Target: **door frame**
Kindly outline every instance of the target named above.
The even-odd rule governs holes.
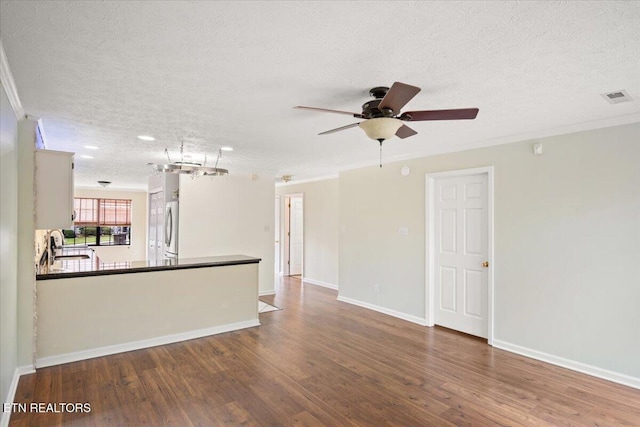
[[[281,270],[284,276],[290,276],[290,236],[287,234],[290,233],[290,210],[289,206],[291,198],[300,198],[302,201],[303,219],[302,224],[302,239],[301,268],[301,278],[305,277],[304,276],[304,214],[305,208],[304,197],[304,193],[290,193],[284,194],[283,201],[283,209],[284,215],[281,215],[283,220],[281,228],[281,241],[285,243],[282,246],[282,266]]]
[[[281,250],[282,242],[282,225],[283,221],[281,217],[282,217],[282,199],[280,195],[275,195],[275,230],[274,237],[275,235],[274,252],[275,260],[274,264],[275,274],[276,277],[283,275],[282,266],[282,248]]]
[[[487,319],[488,323],[487,334],[487,341],[489,345],[493,345],[494,327],[494,272],[496,266],[494,252],[494,166],[483,167],[448,171],[426,174],[425,178],[426,182],[425,206],[426,218],[425,228],[427,232],[425,243],[426,258],[425,285],[425,312],[426,326],[435,326],[434,311],[435,276],[434,272],[435,260],[435,241],[434,237],[435,225],[435,184],[437,179],[487,174],[487,260],[489,264],[487,275]]]

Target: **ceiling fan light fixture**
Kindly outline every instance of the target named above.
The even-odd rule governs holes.
[[[366,120],[360,123],[359,127],[363,129],[367,136],[372,139],[377,141],[390,139],[395,135],[399,128],[403,126],[403,122],[399,119],[395,118],[382,117],[384,118],[374,118]]]

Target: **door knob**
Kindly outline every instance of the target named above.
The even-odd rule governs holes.
[[[486,268],[489,267],[489,263],[490,262],[486,261],[484,262],[483,262],[482,266]]]

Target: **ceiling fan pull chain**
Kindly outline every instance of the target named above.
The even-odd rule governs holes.
[[[382,168],[382,144],[384,140],[383,139],[379,139],[380,147],[380,163],[379,167]]]

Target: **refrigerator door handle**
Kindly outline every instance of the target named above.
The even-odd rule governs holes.
[[[165,242],[166,246],[170,246],[171,245],[172,233],[173,224],[172,223],[172,210],[170,206],[167,206],[165,214]]]

